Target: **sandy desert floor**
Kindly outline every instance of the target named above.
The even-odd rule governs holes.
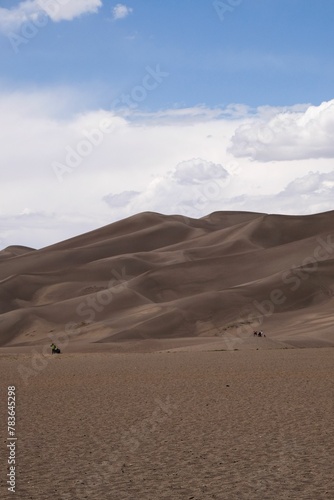
[[[185,351],[142,353],[71,353],[46,357],[46,364],[26,379],[21,375],[23,366],[32,368],[29,354],[0,354],[1,395],[1,498],[48,500],[92,499],[133,500],[275,499],[316,500],[334,498],[333,464],[334,435],[333,422],[334,368],[332,348],[316,349],[272,349],[225,351]],[[15,385],[17,397],[17,490],[15,495],[6,492],[6,393],[8,385]]]

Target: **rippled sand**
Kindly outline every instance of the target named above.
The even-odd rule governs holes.
[[[333,384],[334,376],[333,349],[287,349],[204,352],[123,353],[65,354],[47,358],[46,367],[33,367],[33,373],[24,380],[22,366],[32,368],[29,355],[0,355],[1,399],[1,433],[4,452],[6,435],[5,397],[7,385],[15,384],[17,393],[18,475],[16,499],[57,499],[140,500],[269,499],[317,500],[334,498],[333,469]],[[6,492],[5,458],[2,452],[0,498],[14,498]]]

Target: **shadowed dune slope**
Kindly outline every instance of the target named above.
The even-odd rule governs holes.
[[[11,258],[25,254],[29,252],[33,252],[35,250],[34,249],[27,247],[17,245],[19,246],[10,246],[2,250],[0,250],[0,262],[5,260],[9,258]]]
[[[244,212],[216,212],[200,219],[146,212],[128,218],[91,232],[39,250],[16,246],[0,251],[0,346],[29,346],[45,343],[50,332],[66,332],[76,341],[83,343],[204,336],[210,337],[251,336],[254,329],[262,329],[275,340],[296,345],[334,345],[332,318],[334,286],[334,212],[305,216],[289,216]]]

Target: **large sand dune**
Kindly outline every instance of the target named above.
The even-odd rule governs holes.
[[[150,213],[142,213],[91,232],[39,250],[24,247],[12,246],[0,252],[0,346],[27,347],[40,344],[64,331],[71,339],[71,346],[98,345],[102,348],[126,340],[138,341],[143,339],[163,342],[163,339],[195,338],[238,339],[238,346],[249,344],[254,329],[264,329],[268,340],[294,346],[334,346],[333,326],[334,260],[334,212],[305,216],[288,216],[241,212],[217,212],[199,219]]]

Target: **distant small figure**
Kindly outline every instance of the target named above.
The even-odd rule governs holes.
[[[253,334],[255,336],[262,337],[266,337],[266,336],[263,331],[254,331]]]
[[[52,354],[60,354],[60,349],[58,348],[57,347],[53,342],[50,346],[52,351]]]

